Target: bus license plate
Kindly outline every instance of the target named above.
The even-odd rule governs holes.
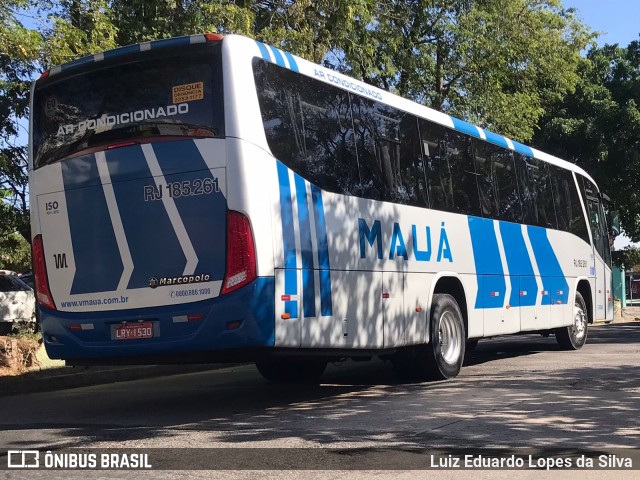
[[[137,322],[133,323],[128,323],[116,325],[114,331],[114,340],[142,339],[151,338],[153,337],[153,326],[152,322]]]

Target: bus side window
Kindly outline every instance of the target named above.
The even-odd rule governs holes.
[[[545,162],[538,160],[536,160],[540,169],[540,173],[538,195],[538,200],[537,204],[538,208],[538,217],[542,222],[541,226],[548,228],[558,229],[558,225],[554,202],[549,165]]]
[[[583,186],[584,197],[587,208],[590,226],[593,239],[594,245],[603,260],[608,261],[608,235],[606,232],[604,217],[602,215],[602,211],[601,204],[596,187],[587,179],[578,174],[579,183]]]
[[[522,207],[522,219],[523,223],[531,225],[539,225],[538,216],[538,212],[536,202],[535,182],[534,178],[538,175],[537,170],[537,166],[532,163],[528,162],[529,158],[519,153],[514,153],[514,156],[518,180],[518,184]]]
[[[590,243],[589,235],[578,192],[572,171],[558,169],[558,172],[562,179],[567,190],[571,216],[570,218],[568,231],[581,238],[588,243]]]
[[[298,93],[295,88],[296,82],[292,72],[284,69],[274,69],[272,65],[256,58],[253,63],[254,73],[265,133],[270,149],[275,157],[293,168],[292,164],[299,162],[303,153],[303,148],[300,127],[300,114],[290,107],[297,102]]]
[[[497,184],[495,176],[496,163],[494,159],[493,151],[497,148],[490,144],[473,138],[472,140],[474,164],[477,175],[478,188],[480,199],[480,205],[482,216],[486,218],[498,218],[498,214],[499,208],[498,203],[499,193],[496,188]]]
[[[419,119],[418,123],[423,156],[425,160],[425,169],[428,185],[431,208],[438,210],[450,211],[454,211],[453,194],[451,180],[451,175],[446,157],[444,153],[444,147],[445,127],[433,123],[423,119]]]
[[[398,111],[390,107],[350,94],[353,112],[353,122],[357,140],[357,152],[360,177],[360,184],[354,194],[361,197],[386,201],[396,201],[395,194],[399,177],[399,128]]]
[[[457,212],[477,216],[481,216],[481,212],[477,181],[474,163],[472,159],[470,137],[452,130],[448,130],[446,137],[447,138],[446,145],[447,158],[451,173],[451,178],[455,209]]]
[[[522,222],[522,208],[520,198],[513,154],[511,150],[502,149],[498,147],[493,147],[492,157],[494,166],[494,180],[495,184],[494,189],[498,198],[498,203],[499,209],[497,218],[504,221],[515,222]]]
[[[553,193],[555,211],[557,216],[558,228],[559,230],[570,231],[571,219],[573,218],[572,211],[572,206],[568,180],[563,175],[563,170],[554,165],[549,165],[550,176]]]
[[[300,109],[302,116],[300,126],[307,166],[306,171],[300,173],[319,187],[333,192],[357,196],[360,182],[351,107],[348,93],[337,88],[315,80],[298,76],[298,81],[302,78],[309,83],[301,82],[302,90],[299,95]]]
[[[428,207],[429,205],[427,180],[425,171],[424,158],[422,154],[417,118],[409,114],[404,114],[400,123],[400,164],[399,177],[397,196],[399,202],[421,207]]]

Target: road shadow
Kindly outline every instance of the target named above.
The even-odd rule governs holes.
[[[630,344],[639,342],[640,331],[635,326],[613,325],[591,329],[589,343],[581,353],[587,360],[584,365],[563,364],[563,355],[578,355],[570,352],[558,352],[558,367],[533,370],[528,359],[536,355],[554,354],[558,349],[554,339],[531,335],[482,341],[467,361],[469,370],[451,382],[403,383],[394,376],[391,366],[378,360],[364,364],[348,363],[339,367],[331,366],[318,385],[281,385],[265,382],[252,367],[245,366],[152,379],[0,399],[0,408],[6,416],[1,429],[11,433],[10,448],[34,447],[32,436],[46,434],[46,449],[89,446],[101,442],[140,446],[170,444],[186,437],[193,447],[223,446],[246,447],[279,444],[334,446],[347,444],[352,446],[393,445],[399,448],[426,448],[434,446],[484,447],[494,445],[561,445],[582,448],[601,445],[636,446],[640,444],[640,369],[636,364],[611,365],[602,360],[600,346],[611,343],[638,355]],[[510,357],[509,369],[504,369],[500,361]]]

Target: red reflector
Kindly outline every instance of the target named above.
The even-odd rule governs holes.
[[[221,41],[223,38],[223,34],[207,33],[205,34],[204,34],[206,41]]]
[[[69,330],[76,331],[82,330],[82,329],[81,325],[77,324],[73,324],[75,325],[71,325],[67,328],[69,328]]]
[[[48,69],[47,71],[43,72],[42,73],[39,78],[39,79],[43,79],[48,77],[50,75],[50,71]]]
[[[242,323],[242,320],[238,320],[234,321],[228,322],[226,326],[227,330],[234,330],[240,327]]]
[[[36,293],[37,301],[44,306],[50,309],[55,309],[55,305],[52,298],[49,288],[43,246],[42,235],[40,233],[34,237],[33,244],[33,262],[36,287]]]
[[[282,301],[289,301],[291,300],[291,296],[289,295],[282,295],[281,298]]]
[[[388,299],[390,297],[389,293],[383,293],[382,296],[383,299]]]
[[[187,315],[187,321],[200,321],[204,319],[204,315],[202,314],[190,314],[192,315]]]
[[[422,307],[416,307],[415,311],[417,312],[421,312],[423,310]]]
[[[113,144],[106,147],[107,150],[119,148],[129,146],[135,145],[137,143],[135,142],[131,141],[129,142],[125,142]]]
[[[226,265],[226,272],[221,293],[223,295],[238,289],[252,282],[256,277],[256,260],[255,247],[249,219],[244,215],[238,212],[232,211],[228,211],[227,216],[227,242]]]

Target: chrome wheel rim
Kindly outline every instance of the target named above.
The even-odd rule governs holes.
[[[574,338],[579,341],[586,335],[587,324],[587,320],[585,312],[579,304],[574,305],[574,322],[572,326],[571,333]]]
[[[461,354],[462,344],[461,342],[462,334],[460,325],[453,313],[449,311],[445,311],[441,316],[439,324],[439,342],[441,354],[444,361],[449,364],[455,364],[458,360]]]

